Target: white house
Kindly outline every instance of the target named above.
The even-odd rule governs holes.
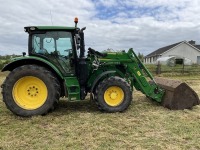
[[[175,62],[180,63],[180,62],[185,63],[187,63],[183,61],[190,61],[192,63],[200,64],[200,45],[196,45],[195,41],[192,40],[188,42],[186,41],[179,42],[171,45],[160,48],[157,50],[151,53],[146,56],[145,55],[144,63],[149,64],[153,64],[157,62],[157,59],[164,57],[171,57],[175,58]]]

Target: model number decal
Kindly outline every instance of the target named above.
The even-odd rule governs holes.
[[[138,76],[142,76],[141,75],[140,71],[137,71]]]

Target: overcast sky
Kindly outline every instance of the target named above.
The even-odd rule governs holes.
[[[45,25],[52,25],[50,11],[52,15],[53,25],[70,26],[74,26],[74,17],[79,17],[79,25],[80,28],[86,26],[85,37],[86,48],[91,47],[99,51],[111,48],[115,50],[127,50],[132,47],[137,52],[143,53],[145,55],[161,47],[185,40],[194,40],[200,45],[200,0],[0,0],[0,55],[11,54],[20,54],[24,51],[27,52],[27,45],[28,35],[24,31],[24,26]]]

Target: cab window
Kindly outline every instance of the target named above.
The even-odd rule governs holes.
[[[32,37],[32,53],[40,54],[43,55],[47,55],[51,54],[52,55],[54,54],[62,56],[66,56],[66,57],[70,55],[71,52],[72,54],[72,36],[70,32],[60,31],[53,31],[51,32],[47,32],[44,34],[33,34]]]

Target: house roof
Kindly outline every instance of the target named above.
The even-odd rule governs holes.
[[[157,56],[162,54],[167,51],[180,44],[183,43],[183,42],[188,44],[194,47],[195,48],[197,48],[200,52],[200,45],[191,44],[189,40],[189,42],[185,41],[183,41],[170,45],[163,47],[160,48],[154,51],[146,56],[145,55],[146,59],[148,57]],[[195,42],[194,40],[193,42]]]
[[[200,51],[200,45],[194,45],[194,47],[198,48]]]
[[[146,56],[147,57],[149,57],[159,55],[174,47],[180,44],[181,43],[183,42],[179,42],[177,43],[163,47],[158,49],[151,53]]]

